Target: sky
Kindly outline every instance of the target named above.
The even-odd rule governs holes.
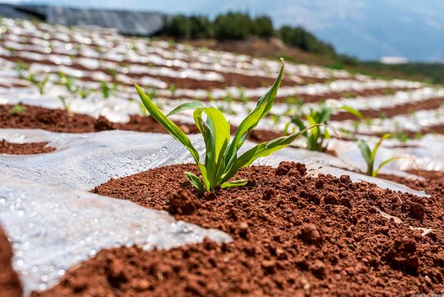
[[[213,17],[221,12],[232,11],[248,12],[252,15],[268,14],[272,18],[276,28],[285,25],[302,25],[317,36],[322,39],[333,44],[338,52],[351,55],[364,60],[376,60],[383,56],[401,56],[415,61],[444,62],[444,0],[272,0],[131,0],[31,0],[27,1],[13,0],[0,1],[8,3],[46,3],[57,5],[97,8],[106,8],[155,11],[173,14],[177,13],[190,14],[201,14]]]

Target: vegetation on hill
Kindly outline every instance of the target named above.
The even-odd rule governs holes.
[[[253,18],[249,14],[236,12],[226,12],[228,13],[218,15],[213,21],[204,16],[193,16],[177,15],[169,18],[164,29],[160,34],[178,39],[215,39],[219,41],[234,40],[245,40],[251,36],[265,38],[278,37],[287,45],[293,47],[309,52],[334,56],[338,56],[334,50],[333,46],[316,38],[313,34],[301,27],[295,27],[285,26],[277,30],[275,30],[271,19],[267,16],[260,16]]]
[[[215,40],[219,42],[209,47],[268,57],[284,56],[287,60],[299,63],[316,64],[336,69],[340,69],[388,78],[399,78],[423,81],[429,83],[440,84],[444,83],[444,64],[436,63],[413,63],[394,65],[387,65],[376,62],[364,62],[350,56],[337,53],[332,45],[319,39],[313,34],[302,27],[296,27],[286,26],[276,29],[270,17],[266,16],[251,17],[248,13],[228,12],[218,15],[213,21],[205,16],[192,16],[178,15],[169,17],[166,26],[159,35],[166,36],[182,40],[186,40],[196,45],[205,45],[201,40]],[[276,47],[270,46],[268,51],[262,46],[257,50],[254,46],[259,42],[252,42],[250,38],[257,38],[267,40],[279,38],[287,47],[276,51]],[[250,46],[244,47],[241,42],[247,42]]]

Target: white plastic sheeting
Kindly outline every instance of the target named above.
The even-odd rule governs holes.
[[[136,244],[146,249],[158,248],[165,249],[203,241],[204,237],[208,237],[218,242],[227,242],[231,240],[229,236],[219,230],[209,230],[180,221],[176,221],[167,212],[151,210],[126,201],[104,197],[84,192],[62,189],[60,187],[13,179],[2,175],[0,179],[0,222],[12,241],[14,253],[13,266],[20,276],[26,295],[32,290],[41,291],[55,285],[68,269],[93,256],[101,249]]]
[[[127,131],[108,131],[96,133],[77,134],[59,133],[54,133],[38,130],[26,130],[4,129],[0,131],[0,137],[12,142],[49,141],[49,145],[58,148],[54,153],[29,156],[0,156],[0,173],[16,178],[31,180],[41,183],[48,183],[62,185],[71,189],[88,190],[112,178],[126,176],[152,168],[173,164],[192,162],[192,157],[184,146],[180,145],[169,135],[162,134],[142,133]],[[276,166],[282,161],[287,160],[306,163],[310,171],[329,173],[336,176],[347,174],[355,181],[369,181],[377,184],[382,188],[387,188],[411,193],[418,196],[426,195],[422,192],[414,191],[401,185],[336,168],[329,166],[352,168],[339,159],[332,156],[300,149],[287,148],[276,153],[269,157],[259,159],[256,164]],[[204,145],[199,135],[191,135],[190,138],[198,151],[203,155]],[[246,150],[256,144],[247,141],[242,149]]]
[[[376,165],[388,159],[395,157],[402,157],[402,158],[387,164],[381,172],[385,170],[388,174],[387,169],[394,170],[404,170],[414,169],[444,171],[444,135],[433,135],[429,134],[418,140],[410,140],[405,144],[399,142],[391,139],[385,140],[379,149],[376,158]],[[333,150],[342,161],[351,166],[361,171],[366,170],[365,163],[355,142],[345,141],[341,142],[335,139],[331,139],[328,144],[329,149]],[[367,139],[372,149],[379,138],[372,137]],[[394,173],[400,175],[398,171]]]
[[[178,222],[164,212],[149,210],[129,202],[95,195],[83,192],[110,179],[129,175],[159,166],[190,162],[192,158],[186,149],[168,135],[119,131],[79,134],[55,133],[39,130],[0,129],[0,138],[17,143],[45,141],[58,149],[53,153],[24,156],[0,155],[0,221],[14,243],[14,266],[20,274],[26,291],[35,290],[44,290],[57,283],[66,270],[87,259],[103,248],[137,244],[149,249],[154,247],[168,248],[193,242],[200,242],[205,235],[219,242],[230,241],[229,236],[217,230],[205,230],[194,225]],[[379,187],[406,192],[420,196],[426,196],[425,192],[412,190],[404,186],[328,166],[348,166],[338,158],[306,150],[289,148],[278,152],[270,157],[259,159],[256,164],[276,166],[283,160],[304,161],[310,174],[328,173],[337,176],[348,174],[353,181],[365,181],[376,183]],[[191,135],[191,139],[200,153],[204,151],[203,142],[198,135]],[[245,149],[251,147],[254,143],[246,142]]]

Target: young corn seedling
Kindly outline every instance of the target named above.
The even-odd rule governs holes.
[[[45,90],[50,78],[49,74],[46,74],[43,80],[38,80],[34,74],[32,73],[30,73],[27,78],[28,81],[32,84],[36,86],[37,86],[38,89],[40,94],[43,95],[45,92]]]
[[[21,105],[17,105],[13,106],[9,112],[12,115],[18,114],[26,112],[26,107]]]
[[[64,85],[68,92],[72,93],[76,93],[78,89],[78,86],[76,85],[75,78],[67,75],[66,74],[62,72],[58,72],[59,82],[59,84]]]
[[[169,87],[169,91],[170,91],[172,97],[175,97],[177,89],[176,85],[175,84],[171,84]]]
[[[63,96],[59,95],[61,96],[58,97],[60,101],[62,104],[64,111],[68,113],[69,112],[70,112],[71,107],[71,103],[67,101],[67,99]]]
[[[20,78],[24,78],[24,75],[25,71],[29,70],[29,65],[21,61],[18,61],[16,64],[16,72],[18,77]]]
[[[240,169],[250,165],[258,158],[267,156],[274,152],[287,147],[295,139],[307,131],[305,130],[267,142],[255,146],[239,156],[239,151],[249,134],[257,125],[260,120],[267,115],[273,105],[283,74],[284,65],[282,65],[281,71],[270,90],[260,98],[255,108],[240,124],[232,138],[230,134],[230,124],[219,110],[213,107],[208,107],[197,101],[183,104],[177,107],[166,116],[143,91],[136,83],[135,87],[143,103],[153,118],[167,130],[176,140],[184,145],[191,154],[201,173],[202,179],[190,172],[184,172],[187,178],[200,192],[212,191],[218,188],[227,188],[245,185],[247,180],[231,180]],[[205,154],[205,162],[201,162],[199,154],[185,133],[172,121],[167,117],[185,110],[194,110],[193,117],[196,125],[203,137],[206,149]]]
[[[119,86],[118,84],[112,84],[111,88],[108,83],[104,81],[101,81],[100,83],[101,87],[101,90],[103,98],[107,99],[111,97],[110,96],[118,90]]]
[[[319,105],[318,109],[311,109],[309,114],[305,116],[308,126],[304,123],[298,114],[292,117],[291,122],[297,126],[300,130],[305,132],[301,135],[305,138],[307,145],[307,149],[314,151],[322,151],[324,148],[323,143],[326,138],[330,138],[330,134],[326,128],[326,126],[331,116],[333,109],[329,107],[324,103]],[[306,129],[311,126],[315,126],[311,129]]]
[[[83,88],[79,88],[78,91],[79,96],[83,99],[86,99],[90,94],[91,96],[92,91],[91,89]]]
[[[386,134],[381,137],[372,150],[370,148],[367,142],[362,139],[357,142],[358,147],[364,159],[367,164],[367,170],[366,174],[369,176],[376,177],[378,173],[381,168],[389,163],[398,159],[405,158],[403,157],[396,157],[390,158],[386,160],[379,164],[379,165],[375,170],[375,159],[378,151],[383,141],[391,136],[390,134]]]

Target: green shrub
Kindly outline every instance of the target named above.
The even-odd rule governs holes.
[[[252,28],[253,32],[252,31],[253,35],[265,38],[269,38],[273,36],[274,36],[274,30],[272,20],[267,16],[259,16],[253,20],[253,24]]]
[[[178,15],[172,17],[168,20],[166,25],[163,31],[163,34],[172,37],[179,39],[179,38],[194,39],[212,38],[214,36],[213,29],[213,25],[210,20],[206,17],[202,16],[192,16]]]
[[[289,46],[296,47],[308,52],[310,52],[335,56],[336,54],[333,46],[329,44],[319,40],[312,34],[301,27],[296,27],[284,26],[279,30],[278,34],[282,41]]]
[[[219,40],[245,40],[248,36],[253,34],[253,29],[254,25],[253,21],[248,14],[232,12],[228,12],[228,13],[217,16],[214,22],[215,34],[215,38]]]

